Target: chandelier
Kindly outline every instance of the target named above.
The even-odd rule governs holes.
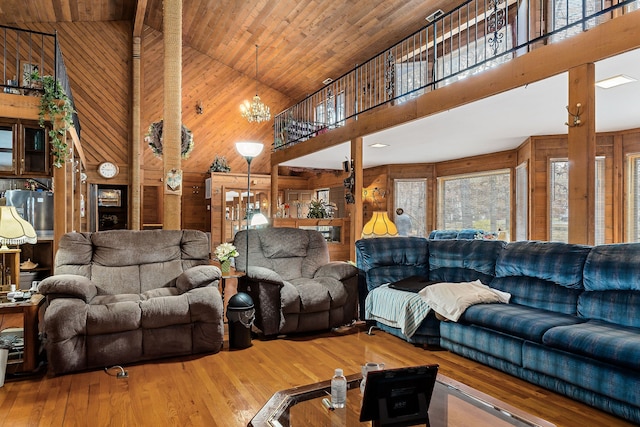
[[[269,107],[262,102],[257,92],[258,80],[258,45],[256,45],[256,94],[250,103],[247,99],[240,107],[242,116],[250,122],[256,122],[258,123],[270,120],[271,116]]]

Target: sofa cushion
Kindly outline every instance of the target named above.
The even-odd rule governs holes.
[[[478,279],[487,284],[492,280],[495,273],[496,260],[506,243],[499,241],[467,240],[434,240],[429,242],[429,279],[438,281],[455,282],[472,281]]]
[[[543,337],[543,344],[569,352],[579,354],[602,361],[640,371],[640,329],[620,326],[598,320],[591,320],[581,324],[555,327],[546,332]]]
[[[395,238],[383,238],[361,239],[356,242],[357,258],[357,263],[359,268],[365,271],[382,266],[399,265],[428,266],[428,243],[426,239],[418,237],[399,237]]]
[[[573,325],[585,321],[574,316],[529,307],[516,304],[480,304],[468,308],[459,320],[466,323],[475,324],[490,329],[499,331],[531,341],[540,343],[545,332],[558,325]]]
[[[623,291],[612,290],[608,291],[586,291],[581,294],[578,301],[578,315],[588,319],[602,320],[608,322],[625,326],[640,328],[640,291]]]
[[[391,283],[410,276],[429,276],[429,256],[428,243],[426,239],[417,237],[398,237],[396,238],[383,238],[361,239],[356,242],[356,251],[357,267],[365,273],[368,291],[383,284]]]
[[[221,272],[216,266],[202,265],[188,269],[176,278],[176,286],[180,292],[185,292],[192,289],[212,284],[221,278]]]
[[[292,285],[294,285],[299,295],[301,306],[299,312],[310,312],[328,311],[331,304],[331,300],[329,292],[327,288],[317,281],[312,279],[301,278],[290,281]]]
[[[96,335],[117,333],[127,331],[135,330],[140,328],[141,320],[141,310],[138,302],[128,301],[116,302],[118,303],[102,304],[98,305],[94,304],[90,305],[87,315],[87,335]]]
[[[568,288],[583,289],[582,281],[584,264],[591,247],[589,246],[551,242],[518,241],[509,243],[499,255],[496,265],[496,277],[525,276],[544,280]]]
[[[511,294],[512,296],[510,301],[515,304],[572,315],[576,315],[578,298],[583,291],[579,289],[565,288],[549,281],[523,276],[514,276],[510,277],[496,277],[490,284],[491,287]]]
[[[625,244],[618,244],[600,245],[593,248],[587,258],[584,268],[584,286],[586,290],[591,291],[622,290],[631,290],[640,291],[640,280],[637,279],[640,275],[640,243],[627,243]]]
[[[262,230],[258,235],[264,256],[268,258],[279,258],[302,257],[307,256],[307,248],[309,244],[309,236],[305,229],[292,229],[275,227]],[[284,239],[282,236],[286,236]]]
[[[181,258],[181,242],[183,234],[182,230],[145,230],[134,234],[129,230],[113,230],[106,232],[92,233],[91,238],[94,248],[92,260],[95,264],[108,267],[115,266],[126,266],[171,261]]]

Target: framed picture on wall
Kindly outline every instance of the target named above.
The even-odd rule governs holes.
[[[32,72],[36,71],[40,72],[39,64],[35,64],[24,61],[20,61],[21,69],[21,87],[30,87],[31,83],[31,76]]]

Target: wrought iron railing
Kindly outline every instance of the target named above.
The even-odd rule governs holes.
[[[28,96],[37,96],[43,92],[42,85],[32,72],[37,71],[39,76],[49,75],[59,82],[66,94],[70,98],[72,106],[75,111],[72,92],[63,57],[59,46],[56,33],[52,34],[0,25],[0,42],[2,46],[2,79],[0,86],[5,93],[9,93]],[[74,114],[73,121],[76,131],[80,136],[80,125],[77,114]]]
[[[524,0],[469,0],[410,36],[351,70],[298,103],[277,115],[274,122],[274,150],[283,149],[344,125],[346,121],[374,108],[390,103],[397,104],[493,67],[545,44],[552,43],[596,26],[620,14],[627,13],[640,8],[640,0],[550,0],[535,2]]]

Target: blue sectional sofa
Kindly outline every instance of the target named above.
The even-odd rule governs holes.
[[[357,265],[368,289],[365,306],[380,328],[413,343],[438,345],[451,351],[619,416],[635,423],[640,423],[640,244],[603,245],[594,247],[553,242],[524,241],[507,243],[493,240],[430,240],[412,237],[361,240],[356,243]],[[429,311],[415,328],[400,326],[384,316],[385,305],[401,304],[420,312],[419,295],[389,288],[387,284],[412,275],[423,276],[435,281],[458,282],[479,280],[493,288],[511,294],[510,303],[474,304],[466,310],[458,322],[440,321]],[[402,331],[412,330],[410,336]]]

